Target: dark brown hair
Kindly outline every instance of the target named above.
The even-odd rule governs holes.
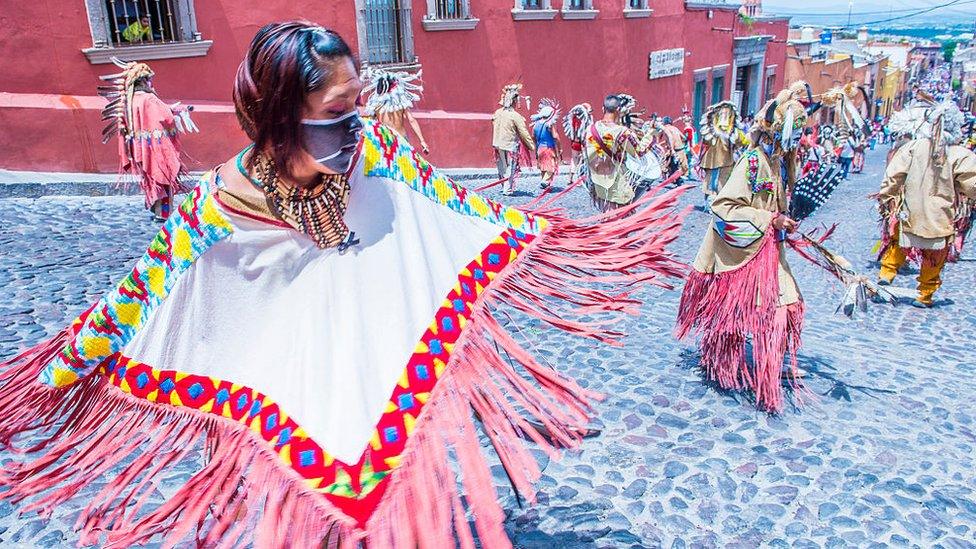
[[[233,94],[237,117],[243,129],[258,151],[269,151],[281,176],[290,177],[292,165],[305,146],[301,130],[302,113],[308,94],[320,90],[329,83],[336,62],[344,58],[356,61],[347,43],[334,31],[303,21],[265,24],[256,34],[244,59],[238,69]],[[247,163],[252,167],[253,154]]]

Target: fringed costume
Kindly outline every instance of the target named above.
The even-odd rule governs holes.
[[[715,196],[728,179],[735,161],[737,149],[748,145],[748,140],[745,135],[738,127],[738,115],[734,104],[728,101],[724,101],[707,108],[700,121],[700,127],[702,142],[698,166],[702,171],[702,191],[709,199]]]
[[[535,143],[537,163],[542,176],[542,187],[546,188],[552,183],[558,171],[559,158],[562,153],[556,123],[559,119],[560,109],[558,103],[551,99],[545,98],[540,101],[538,112],[531,117],[533,123],[532,132]]]
[[[594,205],[604,211],[629,204],[640,196],[638,185],[644,178],[643,171],[647,171],[643,164],[645,156],[651,164],[650,169],[657,168],[656,177],[660,177],[659,166],[650,151],[652,135],[642,134],[639,129],[643,124],[636,109],[636,101],[628,94],[619,94],[620,108],[615,122],[603,120],[597,121],[588,128],[584,150],[586,161],[586,182]]]
[[[681,300],[675,334],[680,340],[698,334],[701,365],[707,377],[727,389],[749,389],[754,392],[757,406],[770,412],[780,412],[784,406],[782,383],[784,355],[790,355],[790,378],[795,387],[799,387],[796,353],[800,345],[804,308],[801,296],[786,259],[784,246],[785,234],[774,228],[773,220],[788,213],[789,197],[797,170],[794,154],[807,114],[804,104],[789,90],[784,90],[760,111],[752,131],[752,145],[735,165],[729,178],[712,203],[713,218],[686,282]],[[747,344],[751,341],[751,365],[747,356]]]
[[[368,69],[362,77],[367,83],[362,92],[367,97],[364,109],[365,113],[397,132],[401,138],[408,139],[408,126],[417,137],[421,149],[426,153],[428,146],[418,122],[410,112],[421,98],[423,91],[421,70],[414,74],[397,71],[388,71],[381,69]]]
[[[117,134],[121,172],[135,177],[144,193],[146,206],[160,222],[169,216],[172,197],[186,190],[179,178],[186,175],[178,133],[199,131],[189,116],[190,107],[166,104],[156,94],[152,84],[153,72],[148,65],[141,63],[124,63],[113,57],[113,62],[124,70],[120,73],[100,77],[111,84],[99,87],[99,94],[109,100],[101,115],[108,123],[102,134],[104,144]]]
[[[480,423],[516,490],[531,501],[540,471],[527,439],[549,453],[578,444],[597,396],[536,359],[508,329],[510,311],[577,335],[612,344],[623,335],[612,328],[613,315],[639,311],[631,287],[679,276],[681,268],[665,249],[680,231],[679,188],[580,222],[549,206],[531,213],[489,201],[457,185],[426,162],[392,130],[369,122],[363,129],[358,156],[337,199],[344,214],[320,241],[306,237],[272,201],[251,201],[228,192],[211,172],[168,219],[128,276],[56,336],[3,363],[0,390],[0,446],[20,456],[4,462],[0,498],[20,503],[22,510],[46,513],[73,498],[82,504],[76,524],[81,544],[142,545],[152,540],[201,546],[434,548],[475,546],[473,527],[481,547],[510,547],[477,427]],[[171,465],[204,453],[200,471],[187,478],[172,478]],[[163,479],[180,483],[157,508],[145,504]]]
[[[968,227],[964,227],[971,217],[966,203],[976,197],[976,154],[959,145],[963,115],[952,101],[940,104],[918,103],[892,117],[891,126],[894,133],[910,135],[914,138],[901,146],[889,161],[878,197],[882,216],[882,244],[879,256],[881,264],[879,284],[891,284],[899,269],[911,258],[919,263],[918,294],[913,304],[920,307],[932,307],[934,294],[942,284],[941,272],[953,248],[959,254]]]

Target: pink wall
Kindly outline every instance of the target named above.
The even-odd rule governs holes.
[[[516,80],[524,83],[526,96],[556,98],[565,109],[586,100],[598,108],[607,92],[630,92],[650,111],[677,116],[684,105],[691,109],[694,69],[730,63],[733,33],[711,29],[735,27],[735,34],[778,34],[783,41],[787,32],[787,24],[758,22],[750,30],[737,23],[734,12],[714,10],[711,20],[705,10],[685,11],[683,0],[649,0],[654,12],[651,18],[627,19],[622,16],[623,0],[593,0],[600,12],[596,20],[513,21],[511,14],[512,0],[475,0],[472,7],[480,22],[472,31],[426,32],[420,23],[427,6],[423,0],[414,0],[414,46],[423,66],[426,94],[419,106],[421,123],[432,149],[431,161],[442,166],[491,166],[490,123],[484,116],[494,111],[501,86]],[[209,167],[228,158],[245,142],[229,106],[234,73],[254,32],[265,22],[304,17],[338,30],[355,49],[357,44],[354,0],[323,2],[319,0],[212,0],[196,2],[198,27],[204,38],[215,42],[206,57],[149,61],[157,75],[156,86],[163,98],[193,103],[215,103],[217,107],[194,115],[204,134],[187,137],[186,146],[193,170]],[[18,3],[16,10],[5,10],[5,39],[0,41],[0,92],[78,96],[79,100],[94,94],[98,76],[113,70],[111,65],[91,65],[80,50],[92,44],[83,2],[41,1]],[[0,167],[11,169],[113,172],[116,168],[115,147],[99,143],[101,124],[96,104],[68,98],[56,109],[30,105],[5,106],[0,95]],[[649,52],[684,46],[688,52],[683,75],[650,81],[646,78]],[[779,64],[780,87],[785,69],[785,42],[770,42],[767,64]],[[553,0],[557,10],[563,0]]]

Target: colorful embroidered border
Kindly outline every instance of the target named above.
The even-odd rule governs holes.
[[[385,177],[405,183],[433,201],[460,213],[480,218],[507,227],[530,234],[538,235],[548,224],[548,220],[487,199],[456,184],[443,174],[436,170],[413,149],[408,143],[387,127],[368,121],[363,131],[364,174],[368,176]]]
[[[775,183],[772,179],[767,177],[760,179],[758,174],[759,168],[759,162],[758,153],[754,150],[748,153],[748,175],[752,190],[755,193],[766,191],[771,193],[775,188]]]
[[[322,448],[269,397],[253,389],[215,378],[172,371],[156,370],[145,364],[117,355],[104,362],[101,370],[113,385],[130,394],[154,402],[186,407],[222,416],[245,425],[270,444],[284,462],[305,478],[309,486],[323,494],[346,514],[364,523],[385,489],[384,479],[399,465],[401,455],[423,408],[443,373],[464,327],[470,319],[473,305],[498,273],[515,260],[535,237],[512,229],[507,229],[466,266],[422,337],[394,389],[366,449],[357,464],[347,464],[337,460]]]
[[[40,378],[42,383],[56,387],[65,387],[94,370],[108,358],[123,348],[167,295],[181,274],[208,248],[231,233],[233,228],[217,207],[214,197],[200,184],[168,219],[132,271],[113,291],[103,297],[86,316],[76,336],[42,372]]]

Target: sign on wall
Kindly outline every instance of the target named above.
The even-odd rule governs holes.
[[[685,57],[685,49],[682,48],[653,51],[649,56],[649,79],[654,79],[668,77],[678,75],[683,73]]]

